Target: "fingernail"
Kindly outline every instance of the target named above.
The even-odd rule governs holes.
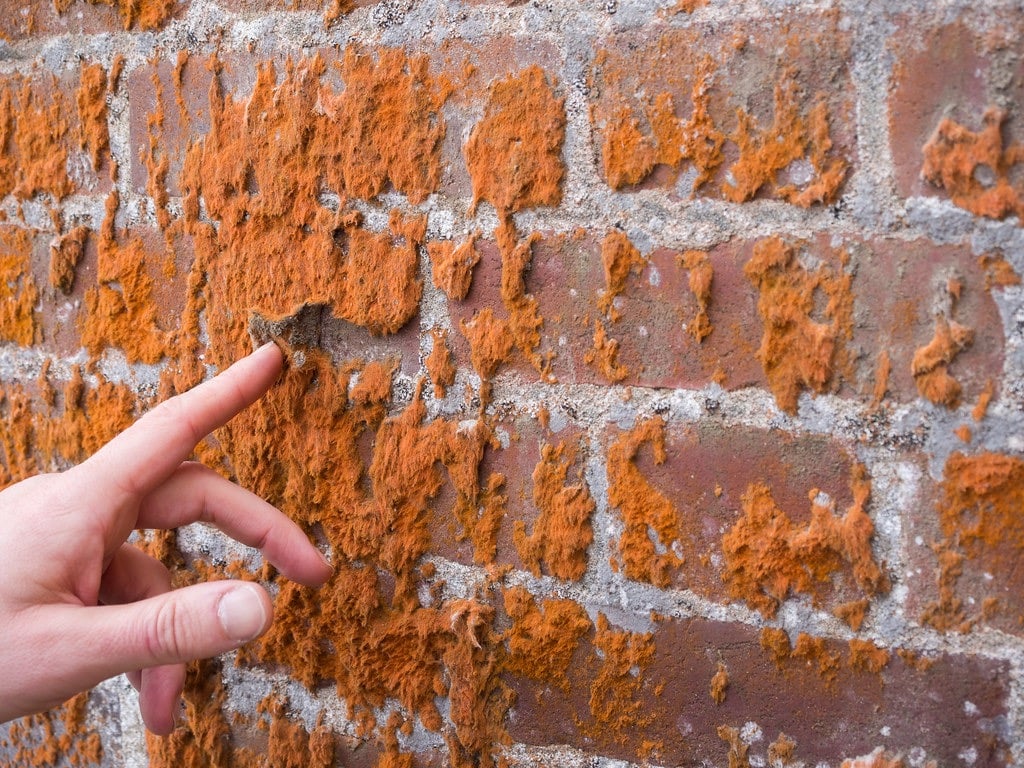
[[[218,607],[218,616],[225,634],[233,640],[240,643],[252,640],[263,632],[268,618],[261,598],[256,592],[256,587],[242,585],[226,593],[221,597]]]
[[[319,550],[317,550],[321,560],[327,567],[331,569],[332,573],[334,570],[334,566],[330,562],[324,553]]]

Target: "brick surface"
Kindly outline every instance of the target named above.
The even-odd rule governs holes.
[[[538,481],[535,475],[542,460],[544,446],[565,446],[564,461],[568,468],[564,486],[583,485],[586,489],[586,482],[580,476],[589,455],[585,438],[578,427],[566,425],[556,432],[543,426],[533,415],[523,414],[496,424],[495,443],[488,447],[479,470],[480,483],[485,484],[496,472],[505,479],[498,491],[504,499],[499,527],[493,541],[495,548],[494,555],[481,561],[531,571],[530,564],[524,562],[515,534],[516,527],[522,523],[524,534],[529,537],[538,533],[536,526],[542,513],[535,494]],[[432,528],[433,545],[438,555],[469,565],[481,560],[471,534],[453,512],[455,502],[454,491],[447,483],[432,506],[435,512]],[[541,555],[537,574],[552,575],[551,564]],[[585,543],[582,547],[584,554],[587,548]]]
[[[567,236],[542,236],[532,247],[533,258],[526,280],[527,290],[536,298],[544,323],[541,333],[541,349],[554,354],[552,372],[562,382],[612,383],[599,364],[588,360],[595,346],[595,328],[599,327],[618,343],[616,362],[624,369],[620,382],[630,385],[702,387],[714,380],[731,390],[767,384],[759,355],[764,323],[758,312],[758,291],[744,272],[757,243],[731,243],[711,249],[706,258],[713,271],[708,314],[712,329],[699,343],[691,331],[699,307],[681,258],[685,252],[659,248],[646,255],[640,274],[631,273],[614,303],[617,319],[611,319],[600,308],[601,296],[607,293],[601,260],[601,243],[594,238],[580,233]],[[812,241],[790,241],[811,274],[825,264],[836,274],[851,274],[852,320],[849,337],[840,339],[832,361],[833,374],[825,390],[871,402],[879,375],[877,354],[884,349],[891,365],[885,390],[894,402],[909,402],[920,395],[913,372],[914,353],[932,340],[937,317],[945,317],[975,329],[973,341],[951,360],[949,371],[961,384],[963,401],[972,403],[1002,368],[1003,354],[999,318],[987,270],[969,248],[937,245],[926,240],[850,240],[820,237]],[[501,306],[501,254],[493,241],[481,240],[476,244],[482,258],[465,301],[450,302],[454,318],[465,322],[485,306]],[[466,339],[457,334],[452,340],[457,357],[467,365],[470,351]],[[515,356],[510,365],[524,375],[531,375],[524,360]],[[948,292],[949,280],[962,284],[957,299]],[[821,323],[826,319],[823,306],[813,312],[810,319]]]
[[[10,4],[10,13],[5,13],[0,22],[0,35],[9,40],[25,40],[37,37],[66,34],[100,34],[120,31],[126,28],[159,29],[170,19],[184,13],[188,6],[188,0],[145,0],[139,3],[130,3],[123,0],[107,3],[95,3],[84,0],[72,0],[60,3],[64,10],[58,9],[58,4],[42,0],[16,0]]]
[[[19,200],[28,200],[42,193],[59,199],[73,193],[102,194],[111,189],[109,152],[101,152],[99,168],[95,166],[88,155],[83,138],[83,125],[77,99],[82,70],[77,66],[57,76],[40,72],[27,75],[8,74],[0,78],[0,88],[5,94],[4,116],[6,136],[2,150],[3,164],[2,185],[5,194],[12,192]],[[102,102],[105,97],[102,87],[96,97]]]
[[[1024,632],[1024,606],[1021,602],[1019,568],[1022,546],[1013,521],[1021,466],[1016,456],[967,449],[953,454],[946,461],[940,482],[929,483],[922,497],[923,514],[916,517],[905,533],[904,546],[910,554],[906,579],[913,596],[909,603],[913,616],[924,625],[956,633],[991,627],[1019,636]]]
[[[997,663],[945,655],[928,659],[928,668],[920,671],[894,653],[880,673],[851,668],[847,644],[827,640],[821,650],[834,660],[834,667],[823,680],[818,659],[787,658],[779,668],[761,646],[757,629],[700,619],[663,621],[653,630],[654,656],[640,674],[644,717],[649,719],[642,729],[612,733],[607,728],[587,738],[574,723],[590,721],[589,695],[602,663],[592,650],[580,649],[572,674],[574,695],[566,695],[555,688],[543,688],[528,680],[516,680],[518,697],[512,737],[536,745],[570,743],[586,749],[599,745],[618,757],[635,760],[654,741],[652,757],[665,764],[686,764],[709,759],[726,764],[730,745],[719,736],[720,726],[738,728],[750,743],[750,757],[767,757],[768,746],[783,733],[795,742],[794,758],[810,763],[835,762],[869,753],[880,746],[899,754],[919,754],[921,750],[940,765],[955,762],[961,752],[974,748],[978,765],[1004,765],[1008,744],[998,736],[1006,709],[1005,668]],[[727,668],[729,681],[723,704],[715,706],[708,691],[719,662]]]
[[[728,601],[729,595],[721,577],[725,566],[721,539],[742,517],[743,498],[753,484],[766,484],[777,507],[798,525],[807,526],[812,511],[808,495],[814,488],[829,495],[841,515],[853,501],[850,480],[852,459],[842,445],[827,440],[806,438],[797,440],[765,430],[729,428],[710,422],[695,428],[673,426],[665,430],[664,459],[658,463],[654,440],[641,444],[633,463],[650,485],[670,502],[675,518],[670,535],[658,535],[652,527],[648,534],[654,542],[654,550],[674,552],[683,562],[669,569],[668,583],[716,600]],[[826,601],[828,608],[859,596],[849,573],[840,573]],[[635,546],[636,541],[620,539],[613,543],[613,561],[622,562],[632,556],[626,546]],[[610,429],[607,439],[609,446],[624,439],[622,431]],[[611,484],[617,483],[617,477],[608,477]]]
[[[982,127],[982,115],[987,107],[996,106],[1006,110],[1007,116],[1001,132],[1005,147],[1024,139],[1024,117],[1019,108],[1024,91],[1021,82],[1021,66],[1012,53],[1014,40],[1022,33],[1021,19],[1015,13],[995,16],[967,14],[962,18],[937,27],[922,27],[911,14],[899,19],[897,32],[889,45],[896,55],[889,117],[897,188],[901,195],[943,195],[942,191],[921,178],[923,147],[943,119],[950,119],[975,132]],[[978,174],[979,181],[986,180],[983,168]]]
[[[853,156],[853,137],[846,128],[853,109],[846,55],[850,42],[834,15],[822,14],[813,18],[795,16],[769,31],[756,24],[700,25],[664,31],[654,36],[642,31],[626,32],[603,42],[592,72],[591,97],[596,153],[602,158],[605,180],[617,189],[640,185],[666,188],[681,197],[697,196],[751,198],[756,195],[773,196],[785,185],[795,185],[801,192],[821,176],[811,166],[807,129],[796,127],[799,113],[808,118],[812,105],[821,103],[827,110],[833,156],[849,162]],[[747,138],[770,136],[772,142],[795,141],[792,158],[769,160],[753,146],[744,149],[739,133],[741,111],[753,119]],[[672,119],[673,114],[692,157],[674,159]],[[692,120],[701,102],[709,120],[694,125]],[[744,177],[746,161],[754,161],[757,179]],[[830,184],[829,199],[838,191],[838,179]],[[659,141],[658,130],[670,131]],[[701,139],[691,139],[691,131],[697,131]]]

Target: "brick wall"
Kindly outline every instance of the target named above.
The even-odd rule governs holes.
[[[267,636],[233,655],[190,668],[186,724],[169,738],[145,737],[128,684],[114,680],[52,712],[0,729],[3,765],[302,766],[989,766],[1024,763],[1024,377],[1024,57],[1024,17],[1017,2],[635,0],[496,2],[474,0],[7,0],[0,22],[0,482],[77,463],[156,401],[193,385],[270,336],[289,347],[291,368],[269,396],[199,447],[199,457],[275,503],[308,529],[338,568],[319,594],[280,579],[251,552],[202,527],[138,536],[185,584],[198,578],[259,578],[275,594],[277,621]]]

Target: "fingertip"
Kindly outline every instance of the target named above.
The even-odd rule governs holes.
[[[159,736],[167,736],[174,732],[176,726],[174,719],[169,716],[163,715],[151,715],[148,717],[143,713],[143,720],[147,730],[153,734]]]
[[[335,569],[324,553],[310,543],[307,550],[298,557],[289,558],[287,564],[275,565],[284,576],[305,586],[313,588],[323,587],[335,575]]]
[[[273,360],[277,361],[277,365],[283,365],[285,354],[277,342],[272,340],[266,342],[251,353],[250,357],[262,360],[262,359]]]
[[[320,587],[327,583],[334,575],[335,569],[322,551],[315,549],[320,563],[320,575],[312,586]]]
[[[140,712],[147,729],[157,735],[170,735],[180,723],[182,706],[181,697],[185,680],[185,668],[183,664],[175,664],[149,668],[142,671],[139,701]]]

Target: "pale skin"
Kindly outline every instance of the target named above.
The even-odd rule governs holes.
[[[172,732],[185,678],[185,662],[230,651],[268,630],[273,613],[269,594],[258,584],[225,580],[173,590],[166,566],[125,541],[135,528],[173,528],[202,520],[259,551],[286,577],[309,586],[323,585],[333,569],[296,524],[267,502],[189,459],[197,442],[262,396],[282,372],[282,354],[270,343],[203,384],[154,408],[86,461],[63,473],[35,476],[0,492],[0,715],[0,722],[51,708],[106,679],[124,673],[139,692],[139,707],[147,728],[158,735]]]

